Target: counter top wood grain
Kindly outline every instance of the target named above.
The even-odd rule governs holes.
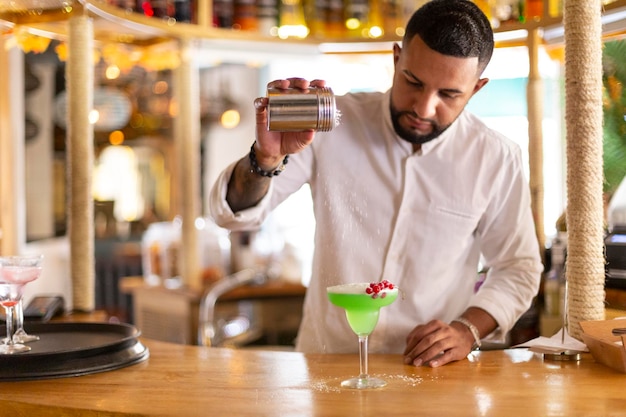
[[[141,339],[151,352],[147,361],[118,370],[78,377],[33,381],[0,383],[0,414],[8,416],[171,416],[391,416],[396,415],[443,416],[626,416],[626,376],[594,361],[587,353],[580,362],[545,362],[541,356],[523,349],[475,352],[468,359],[436,369],[403,365],[400,355],[370,355],[370,372],[386,379],[389,386],[378,390],[358,391],[339,388],[340,381],[355,374],[358,369],[358,355],[304,354],[284,351],[238,350],[180,345]]]

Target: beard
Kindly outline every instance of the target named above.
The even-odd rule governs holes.
[[[433,120],[431,119],[425,119],[421,118],[411,111],[400,111],[397,109],[390,102],[390,113],[393,126],[396,133],[399,137],[413,144],[424,144],[440,136],[450,125],[442,126]],[[432,131],[427,134],[419,134],[412,130],[403,127],[400,122],[400,118],[405,115],[414,119],[418,119],[430,123],[432,126]]]

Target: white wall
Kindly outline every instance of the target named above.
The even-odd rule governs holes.
[[[31,71],[40,83],[39,88],[26,94],[25,101],[26,116],[35,123],[38,128],[37,136],[28,140],[25,145],[25,161],[26,227],[26,235],[29,240],[38,239],[54,236],[55,232],[53,201],[54,189],[53,160],[53,107],[56,65],[50,62],[31,65]]]
[[[26,304],[34,295],[51,294],[57,294],[61,295],[65,298],[66,308],[70,309],[73,307],[72,298],[72,287],[70,273],[70,254],[69,241],[67,237],[61,237],[37,241],[26,244],[23,253],[40,253],[44,255],[42,276],[37,280],[32,282],[25,286],[24,299]]]

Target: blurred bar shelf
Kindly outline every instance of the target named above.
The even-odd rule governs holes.
[[[227,50],[241,43],[270,51],[279,43],[284,50],[280,53],[310,54],[323,53],[388,52],[390,44],[401,40],[397,35],[374,39],[354,38],[324,39],[309,37],[302,39],[294,38],[282,39],[249,31],[218,28],[209,25],[177,22],[173,19],[163,19],[150,17],[110,5],[101,0],[24,0],[16,6],[11,3],[0,5],[0,28],[5,27],[10,28],[16,25],[27,26],[33,33],[57,39],[67,38],[67,28],[65,23],[72,14],[86,12],[95,19],[95,41],[128,43],[139,45],[151,45],[180,39],[194,39],[210,47]],[[548,17],[523,22],[504,22],[498,27],[494,29],[498,46],[503,46],[524,44],[528,32],[539,28],[547,37],[549,42],[562,42],[562,17]],[[603,5],[603,29],[607,35],[625,34],[626,0],[617,0]],[[35,3],[41,9],[35,10]],[[27,8],[30,3],[33,7]]]

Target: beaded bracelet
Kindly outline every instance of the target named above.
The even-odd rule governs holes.
[[[285,170],[285,167],[288,162],[289,155],[285,155],[284,159],[278,167],[272,171],[265,171],[259,166],[254,148],[256,140],[250,148],[249,158],[252,168],[251,172],[255,172],[259,175],[270,178],[278,175]]]

